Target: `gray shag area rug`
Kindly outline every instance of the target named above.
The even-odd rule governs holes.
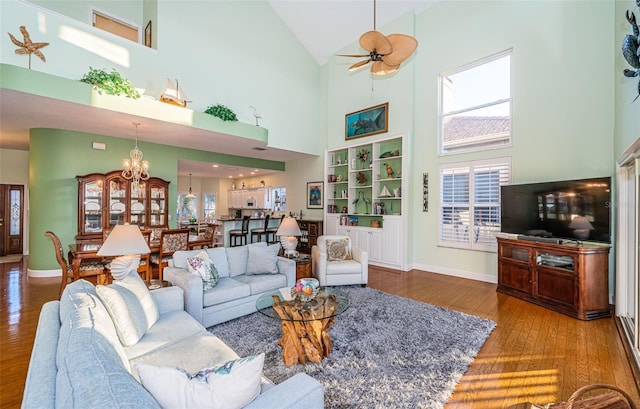
[[[256,313],[208,328],[242,357],[265,351],[264,375],[277,384],[299,372],[305,372],[322,383],[325,388],[325,408],[443,408],[458,382],[495,326],[492,321],[382,292],[378,290],[356,286],[341,287],[350,297],[350,308],[339,316],[330,333],[333,341],[333,351],[319,364],[310,363],[285,367],[282,362],[281,348],[276,344],[281,335],[280,321]]]

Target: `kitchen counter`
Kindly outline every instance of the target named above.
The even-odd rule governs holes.
[[[223,225],[223,229],[225,237],[224,239],[225,247],[229,247],[230,243],[228,232],[230,230],[241,229],[242,222],[242,218],[231,218],[229,219],[217,219],[216,223]],[[247,236],[247,243],[251,243],[251,230],[257,228],[263,228],[265,217],[251,217],[248,229],[249,232]],[[299,225],[302,224],[303,226],[309,223],[313,223],[317,224],[322,222],[322,219],[309,219],[305,218],[301,220],[296,218]],[[281,220],[281,216],[275,216],[270,218],[269,225],[268,227],[275,227],[279,226]],[[320,234],[322,234],[321,229],[320,227]],[[322,227],[322,224],[318,225]]]
[[[216,222],[222,224],[225,237],[224,239],[225,247],[229,247],[230,245],[229,235],[228,232],[235,229],[242,229],[242,218],[234,218],[232,219],[217,219]],[[264,227],[264,222],[265,218],[264,217],[260,218],[251,218],[249,224],[247,238],[247,243],[251,243],[251,230]],[[280,222],[280,217],[274,219],[270,219],[269,223],[269,227],[274,227],[278,226]]]

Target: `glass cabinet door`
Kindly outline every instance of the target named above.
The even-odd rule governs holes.
[[[109,207],[108,212],[109,216],[108,223],[108,227],[112,229],[115,225],[127,223],[127,181],[119,177],[118,177],[108,179],[107,193],[109,198]]]
[[[166,216],[167,218],[167,211],[166,207],[167,205],[166,198],[168,185],[164,184],[150,182],[150,215],[149,222],[150,226],[165,226],[167,223]]]
[[[103,229],[102,214],[102,210],[104,205],[103,196],[103,181],[100,179],[92,179],[83,184],[83,188],[84,222],[83,231],[88,234],[95,233],[101,233]]]
[[[128,223],[137,225],[141,228],[156,227],[168,228],[168,189],[170,182],[159,178],[152,178],[137,185],[122,177],[121,171],[117,170],[105,174],[97,173],[76,176],[78,183],[78,234],[75,242],[82,243],[101,243],[104,229],[112,228],[118,224]]]
[[[147,184],[144,182],[140,182],[139,185],[133,182],[130,182],[130,223],[135,224],[143,228],[146,224],[146,200]]]

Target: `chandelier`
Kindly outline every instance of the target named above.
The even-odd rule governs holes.
[[[136,132],[135,147],[130,152],[130,158],[124,158],[122,162],[123,166],[122,177],[128,180],[132,180],[135,188],[139,188],[140,180],[145,181],[149,179],[149,169],[150,165],[148,161],[142,160],[143,156],[142,152],[138,147],[138,127],[140,123],[135,122],[133,123],[136,128]]]

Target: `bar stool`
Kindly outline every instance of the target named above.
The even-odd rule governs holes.
[[[276,233],[285,216],[284,214],[283,214],[277,226],[273,227],[267,228],[267,241],[269,244],[278,242],[276,240]],[[269,241],[268,236],[271,235],[272,239],[273,240]]]
[[[254,237],[258,235],[258,242],[262,241],[262,237],[264,234],[265,238],[265,242],[269,242],[269,234],[268,227],[270,216],[266,214],[265,219],[264,226],[263,228],[259,228],[251,229],[251,243],[255,242],[254,241]]]
[[[235,229],[229,231],[230,246],[232,247],[240,245],[247,244],[247,237],[249,232],[248,229],[250,218],[250,216],[244,216],[242,220],[242,225],[241,229]],[[238,237],[240,240],[240,244],[237,244]]]

